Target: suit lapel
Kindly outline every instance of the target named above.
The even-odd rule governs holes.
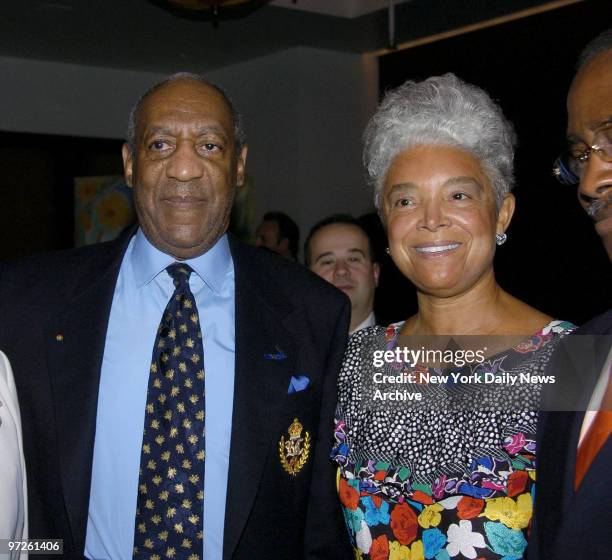
[[[585,413],[578,411],[575,415],[575,422],[569,443],[570,449],[568,456],[567,468],[568,474],[565,487],[567,492],[571,492],[572,499],[569,503],[567,509],[573,509],[584,506],[589,507],[592,499],[605,490],[604,483],[610,477],[608,472],[612,453],[612,445],[609,439],[600,451],[587,471],[578,489],[574,492],[574,477],[576,466],[578,445]],[[582,408],[586,410],[600,376],[608,373],[603,371],[610,349],[610,335],[602,335],[603,331],[591,330],[583,328],[579,331],[589,343],[589,351],[587,355],[591,358],[590,369],[583,363],[582,372],[586,369],[589,373],[588,381],[582,389],[585,395]],[[612,314],[608,313],[608,317],[612,318]],[[589,334],[591,332],[598,333],[593,335]],[[608,331],[610,328],[610,323],[608,323]],[[587,503],[583,504],[586,498]]]
[[[67,301],[65,313],[50,323],[48,335],[49,344],[47,353],[59,446],[60,476],[76,554],[82,554],[84,547],[91,478],[99,382],[107,328],[115,285],[124,251],[131,235],[127,235],[117,241],[104,246],[88,260],[83,259],[83,266],[76,271],[80,276],[71,295]]]
[[[597,501],[599,497],[604,495],[609,492],[610,466],[612,463],[612,439],[609,437],[600,450],[585,475],[580,486],[575,494],[575,503],[586,511],[592,507],[593,501]]]
[[[265,270],[259,270],[258,262],[247,248],[230,238],[230,243],[234,260],[236,284],[236,348],[235,379],[230,456],[226,505],[223,559],[231,558],[243,531],[252,508],[267,457],[279,435],[279,416],[286,398],[297,350],[295,342],[281,323],[292,308],[269,285],[275,281],[267,277]],[[276,359],[271,359],[271,354],[275,354]]]
[[[539,434],[537,500],[542,514],[538,514],[538,536],[541,550],[550,550],[564,520],[573,517],[573,513],[584,498],[581,489],[574,491],[574,477],[578,442],[586,408],[606,357],[608,349],[606,339],[583,335],[602,334],[612,326],[612,311],[579,329],[561,342],[555,352],[553,372],[557,375],[557,384],[545,388],[545,393],[557,391],[562,398],[553,401],[563,412],[546,412],[541,415],[542,423],[538,427]],[[591,476],[597,479],[602,475],[590,475],[591,468],[584,478]],[[588,481],[580,487],[593,488]],[[597,467],[601,469],[602,465],[597,462]]]
[[[541,413],[538,422],[537,473],[538,477],[536,489],[537,513],[537,527],[540,551],[549,549],[563,520],[564,514],[573,496],[573,476],[575,460],[575,449],[583,413],[574,411],[581,406],[584,390],[583,374],[576,359],[576,344],[583,345],[587,340],[570,335],[561,341],[555,350],[550,370],[556,375],[557,383],[543,386],[542,404],[545,411]]]

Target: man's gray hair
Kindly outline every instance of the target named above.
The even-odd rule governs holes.
[[[495,191],[498,210],[506,196],[514,186],[513,162],[516,137],[512,124],[505,118],[501,109],[484,90],[462,81],[451,72],[442,76],[429,78],[421,82],[407,81],[401,86],[387,93],[365,130],[363,159],[375,196],[375,204],[380,213],[383,185],[390,166],[397,155],[408,148],[424,144],[446,145],[462,149],[472,154],[481,164]]]
[[[612,49],[612,28],[609,28],[590,41],[584,48],[579,56],[577,66],[577,72],[581,70],[585,65],[602,52],[611,51]]]
[[[230,111],[234,126],[234,135],[237,155],[246,143],[246,136],[244,130],[242,117],[231,98],[223,89],[207,80],[201,75],[193,73],[183,72],[173,74],[152,86],[146,91],[141,96],[130,111],[126,136],[126,142],[132,155],[135,155],[136,147],[136,129],[141,109],[144,102],[151,94],[167,84],[179,80],[191,80],[199,82],[209,86],[219,92],[227,104]]]

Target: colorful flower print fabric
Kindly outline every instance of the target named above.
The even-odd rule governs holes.
[[[332,457],[339,467],[338,491],[351,541],[357,559],[369,560],[478,559],[518,560],[525,557],[535,495],[536,465],[535,441],[537,414],[536,409],[507,411],[493,409],[479,410],[423,411],[392,408],[386,411],[371,410],[362,396],[362,347],[381,335],[381,327],[373,327],[356,332],[350,341],[339,380],[339,400]],[[499,370],[506,373],[528,369],[543,370],[558,340],[575,328],[568,322],[554,321],[533,336],[494,358]],[[389,326],[382,338],[387,349],[395,347],[402,323]]]

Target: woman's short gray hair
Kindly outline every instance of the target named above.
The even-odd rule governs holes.
[[[484,90],[463,81],[451,73],[442,76],[429,78],[421,82],[407,81],[401,86],[387,93],[365,129],[363,158],[370,182],[375,190],[375,206],[381,211],[381,195],[386,175],[393,160],[400,152],[417,145],[428,144],[449,145],[468,151],[480,162],[495,191],[498,210],[504,198],[514,186],[513,161],[516,136],[512,124],[505,118],[501,109]]]

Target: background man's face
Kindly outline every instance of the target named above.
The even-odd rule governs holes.
[[[595,134],[603,128],[612,126],[612,50],[598,55],[583,68],[574,79],[568,97],[568,137],[571,149],[584,150],[593,144]],[[595,228],[601,237],[609,257],[612,261],[612,163],[606,162],[595,154],[591,154],[581,178],[578,193],[581,205],[587,210],[598,210],[594,213],[590,212],[595,220]]]
[[[278,254],[284,254],[288,249],[288,239],[279,239],[280,234],[278,224],[272,220],[264,220],[257,229],[256,234],[255,245],[258,247],[264,247]]]
[[[179,259],[193,258],[206,252],[227,229],[236,186],[243,184],[246,148],[236,157],[232,117],[229,108],[220,93],[208,85],[192,80],[177,80],[164,85],[154,92],[144,101],[137,121],[135,155],[131,154],[126,144],[123,148],[123,153],[126,183],[134,189],[135,203],[140,225],[149,241],[159,249]]]
[[[312,237],[309,243],[310,269],[317,274],[346,293],[351,301],[353,315],[358,314],[364,318],[372,311],[375,288],[378,282],[379,270],[379,265],[371,260],[368,237],[360,228],[349,224],[330,224],[319,229]]]

